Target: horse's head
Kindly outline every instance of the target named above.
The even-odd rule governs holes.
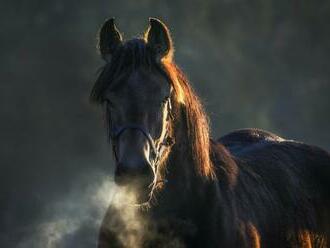
[[[115,158],[115,182],[119,185],[131,185],[143,190],[146,197],[150,194],[152,186],[157,183],[157,168],[167,155],[171,142],[172,129],[171,110],[173,89],[169,77],[162,68],[164,60],[171,59],[173,49],[170,35],[165,25],[157,19],[150,19],[148,31],[143,39],[134,39],[124,42],[120,33],[114,24],[114,19],[106,21],[100,31],[99,40],[99,50],[106,64],[92,91],[92,99],[104,105],[107,124]]]

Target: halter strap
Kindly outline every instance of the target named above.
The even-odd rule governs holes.
[[[157,148],[154,140],[150,134],[143,126],[135,124],[130,123],[119,127],[113,127],[110,131],[110,136],[112,140],[112,143],[114,155],[116,160],[118,161],[117,153],[116,149],[117,141],[119,138],[126,130],[131,129],[140,131],[145,137],[147,140],[150,146],[153,153],[154,159],[153,157],[154,163],[156,166],[158,162],[158,161],[162,154],[165,149],[164,148],[164,147],[173,145],[173,141],[169,135],[168,124],[167,122],[166,132],[163,140],[159,145],[158,150]],[[170,98],[167,99],[168,114],[168,118],[169,118],[173,119],[172,112],[172,108]]]
[[[155,143],[149,132],[147,132],[145,128],[139,125],[133,124],[128,124],[120,127],[116,127],[112,128],[111,133],[112,138],[114,139],[118,139],[122,133],[128,129],[138,130],[145,136],[149,143],[154,154],[155,156],[157,153],[157,151]]]

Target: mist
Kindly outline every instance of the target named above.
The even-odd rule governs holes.
[[[80,176],[70,189],[62,198],[55,199],[47,204],[39,210],[40,214],[33,224],[22,226],[18,226],[15,231],[16,235],[14,240],[8,242],[5,247],[30,248],[80,247],[96,247],[98,235],[98,231],[105,213],[110,204],[113,200],[115,196],[119,192],[110,178],[103,173],[96,171],[87,175]]]

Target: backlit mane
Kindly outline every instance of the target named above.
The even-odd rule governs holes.
[[[214,178],[215,174],[213,164],[210,158],[210,145],[209,128],[208,119],[205,113],[202,105],[198,97],[190,85],[189,81],[185,75],[176,64],[171,61],[163,61],[163,65],[165,70],[168,75],[173,86],[176,97],[177,102],[181,104],[185,111],[188,130],[189,141],[191,144],[191,152],[193,157],[196,164],[198,173],[203,176],[209,178]]]

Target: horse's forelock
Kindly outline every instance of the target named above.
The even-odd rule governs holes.
[[[103,95],[106,89],[110,86],[113,81],[121,75],[134,70],[141,66],[150,68],[156,63],[153,61],[152,54],[146,43],[143,39],[136,38],[128,41],[121,45],[117,49],[114,53],[111,58],[111,62],[107,63],[103,68],[99,76],[92,89],[90,98],[92,102],[97,103],[102,103]]]

